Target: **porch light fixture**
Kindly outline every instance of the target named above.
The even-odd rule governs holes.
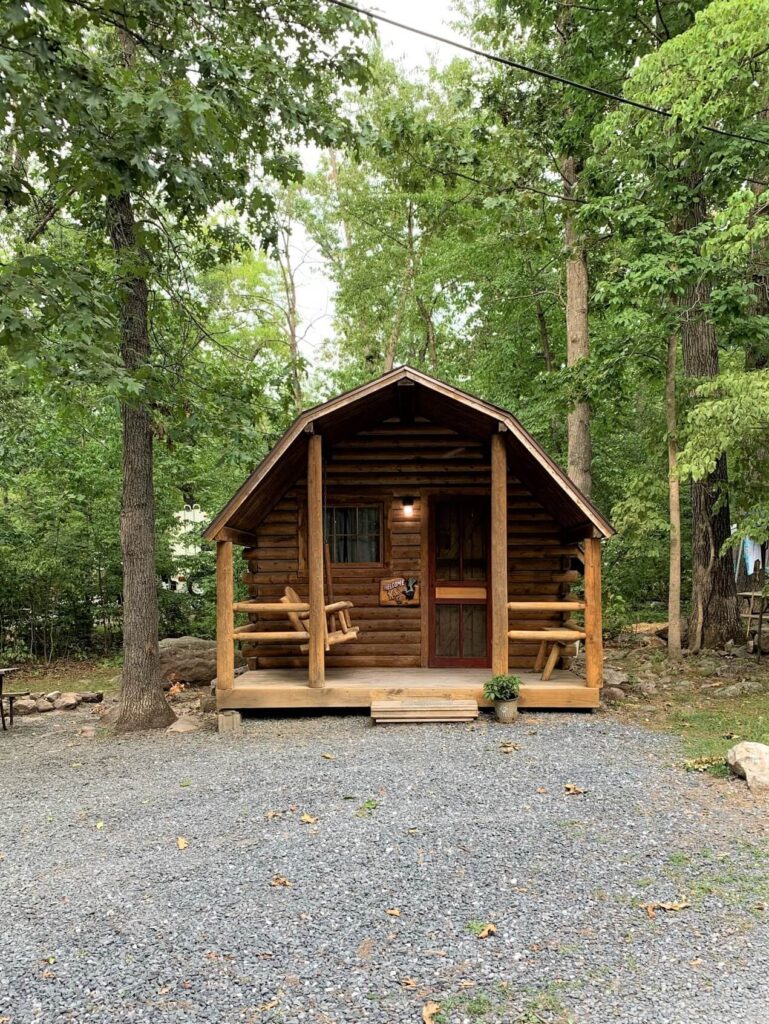
[[[414,502],[414,498],[411,496],[406,496],[402,498],[403,513],[405,517],[411,517],[413,514]]]

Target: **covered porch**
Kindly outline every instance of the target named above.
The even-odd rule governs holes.
[[[445,699],[475,700],[480,708],[489,706],[483,697],[483,686],[489,676],[489,670],[482,668],[413,668],[336,668],[327,670],[323,687],[309,687],[305,670],[281,668],[249,671],[234,678],[232,687],[218,693],[219,709],[340,708],[369,708],[373,700],[430,697]],[[518,671],[522,684],[519,706],[523,708],[558,709],[591,709],[600,706],[600,690],[570,671],[556,669],[548,681],[542,681],[540,672]]]

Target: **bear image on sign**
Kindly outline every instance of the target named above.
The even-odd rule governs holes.
[[[416,577],[397,577],[380,580],[380,605],[415,606],[419,605],[419,584]]]

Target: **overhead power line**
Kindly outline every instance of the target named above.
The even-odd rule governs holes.
[[[326,0],[330,4],[372,19],[452,47],[501,65],[512,68],[521,72],[607,99],[619,104],[628,106],[667,118],[675,118],[673,112],[667,109],[651,105],[575,80],[508,58],[482,50],[467,43],[412,26],[376,12],[359,7],[344,0]],[[718,128],[714,126],[704,125],[700,130],[724,137],[755,143],[759,145],[767,145],[769,139],[762,139]]]

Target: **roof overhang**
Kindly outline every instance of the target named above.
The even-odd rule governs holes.
[[[558,521],[567,540],[612,536],[616,531],[511,413],[408,366],[404,366],[302,413],[202,534],[208,540],[246,540],[276,501],[304,470],[308,436],[319,432],[330,444],[397,413],[404,405],[404,396],[415,387],[414,397],[407,403],[412,414],[416,407],[430,419],[448,424],[475,436],[490,437],[492,433],[502,432],[506,438],[509,463],[515,466],[515,473]]]

